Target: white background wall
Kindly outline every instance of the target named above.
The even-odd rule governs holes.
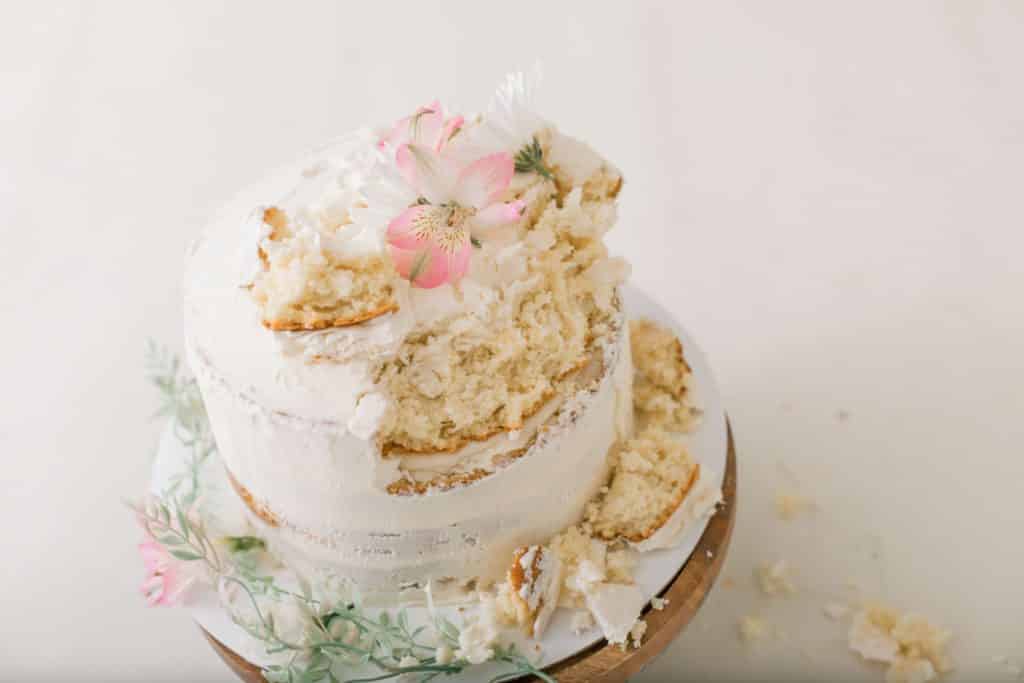
[[[544,111],[567,131],[589,140],[626,172],[620,222],[610,245],[634,263],[634,282],[672,309],[704,345],[720,378],[738,437],[740,460],[739,520],[725,575],[737,586],[716,588],[695,623],[638,681],[784,678],[881,680],[882,674],[845,652],[843,627],[823,618],[820,607],[854,580],[864,593],[925,614],[956,630],[957,681],[1012,680],[994,656],[1024,657],[1024,265],[1024,3],[774,2],[645,5],[541,2],[353,3],[4,3],[0,8],[0,521],[0,680],[232,680],[182,612],[146,610],[135,588],[142,576],[135,524],[118,499],[142,492],[158,427],[147,420],[156,400],[141,376],[143,342],[148,335],[180,349],[182,250],[217,204],[268,168],[358,124],[389,120],[434,97],[480,109],[503,73],[542,58],[545,65]],[[759,597],[750,578],[754,565],[781,557],[797,567],[801,593],[788,601]],[[817,514],[788,524],[775,519],[771,501],[778,490],[801,490],[819,502]],[[761,614],[781,629],[780,636],[750,649],[737,642],[736,619]]]

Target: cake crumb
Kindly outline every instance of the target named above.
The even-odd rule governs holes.
[[[1024,675],[1024,668],[1015,661],[1004,655],[992,657],[993,664],[994,663],[1001,666],[1006,673],[1015,678],[1020,678],[1023,673]]]
[[[952,670],[953,662],[946,648],[952,636],[950,631],[937,627],[920,616],[909,614],[902,614],[890,607],[870,603],[855,615],[848,634],[849,648],[866,660],[890,664],[885,678],[888,683],[923,683],[935,679],[938,675]]]
[[[574,615],[571,622],[571,630],[576,635],[582,635],[595,627],[595,621],[593,615],[587,610],[577,610]]]
[[[926,659],[906,658],[893,662],[886,674],[886,683],[926,683],[936,678],[936,672],[931,662]]]
[[[633,574],[637,561],[637,553],[629,548],[608,551],[606,555],[606,566],[607,580],[614,583],[634,583]]]
[[[760,589],[763,594],[769,596],[787,596],[795,594],[797,590],[792,580],[792,571],[787,562],[781,559],[769,565],[761,565],[754,571]]]
[[[740,636],[742,641],[748,644],[763,640],[769,635],[770,627],[767,621],[763,617],[747,615],[740,618],[738,625]]]
[[[824,605],[823,612],[828,618],[834,621],[839,621],[848,616],[850,612],[850,607],[845,604],[832,602]]]
[[[306,178],[310,178],[315,177],[327,170],[328,166],[322,159],[302,169],[301,175]]]
[[[668,599],[657,597],[653,597],[650,602],[652,609],[659,611],[663,610],[669,603],[671,601]]]
[[[645,635],[647,628],[647,623],[642,619],[638,619],[630,631],[630,639],[634,648],[637,649],[641,646],[643,637]]]
[[[778,492],[775,498],[775,508],[777,516],[781,519],[786,521],[790,521],[807,512],[809,512],[815,507],[812,500],[799,494],[784,492]]]

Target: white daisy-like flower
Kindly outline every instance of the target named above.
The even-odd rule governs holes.
[[[516,171],[538,170],[523,162],[542,163],[536,144],[536,135],[550,124],[534,111],[534,101],[542,79],[539,63],[529,72],[515,72],[508,75],[495,93],[488,109],[478,120],[464,124],[462,132],[452,139],[451,152],[466,160],[475,159],[495,152],[508,152],[516,158]]]

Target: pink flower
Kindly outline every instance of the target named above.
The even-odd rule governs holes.
[[[389,147],[396,150],[407,144],[416,144],[440,152],[458,131],[464,122],[464,117],[457,115],[451,116],[446,119],[439,101],[434,102],[418,109],[413,114],[398,121],[392,129],[382,134],[377,147],[383,150]]]
[[[508,186],[515,171],[513,157],[507,153],[491,154],[463,167],[455,160],[439,153],[437,149],[413,142],[399,146],[396,155],[397,166],[406,180],[420,195],[420,199],[390,222],[387,229],[387,239],[395,266],[399,273],[417,287],[432,288],[459,280],[467,271],[473,242],[501,227],[517,221],[525,208],[525,202],[519,200],[509,203],[498,201]]]
[[[141,587],[141,591],[145,597],[149,606],[169,606],[177,603],[194,582],[196,577],[185,569],[182,562],[174,558],[164,546],[151,537],[138,545],[146,571],[146,578]]]

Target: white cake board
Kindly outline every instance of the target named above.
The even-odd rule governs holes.
[[[721,486],[726,466],[728,440],[724,407],[708,363],[699,348],[678,322],[649,296],[629,285],[622,290],[629,319],[647,317],[671,328],[681,339],[686,359],[693,370],[694,403],[705,412],[696,429],[684,438],[694,459],[715,474],[717,484]],[[506,640],[516,641],[521,650],[539,660],[538,666],[545,667],[558,663],[599,642],[604,637],[596,627],[582,634],[573,633],[572,625],[573,610],[558,609],[539,644],[512,633],[507,634]],[[225,646],[260,667],[272,662],[264,653],[264,646],[235,624],[220,606],[214,591],[208,590],[193,597],[186,605],[199,625]],[[657,596],[666,588],[689,558],[707,525],[705,518],[685,531],[678,545],[672,548],[639,554],[633,577],[648,599]],[[175,473],[180,472],[190,451],[176,439],[169,425],[163,436],[153,469],[151,488],[154,493],[162,491]],[[468,682],[500,673],[499,664],[492,670],[486,665],[444,679],[456,682]],[[473,607],[439,606],[437,610],[458,626],[472,613]],[[406,607],[412,628],[431,623],[426,607]],[[381,610],[367,609],[368,614],[374,615]]]

